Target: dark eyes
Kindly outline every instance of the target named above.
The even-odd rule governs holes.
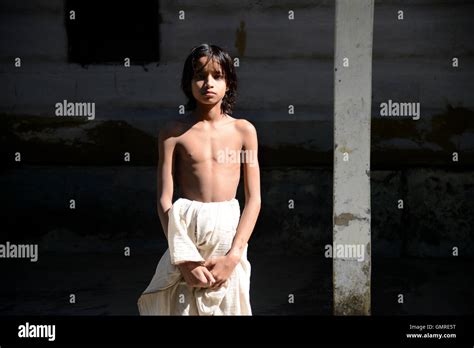
[[[215,79],[219,79],[223,78],[223,75],[215,75],[214,77]],[[197,78],[202,79],[204,78],[204,75],[203,74],[199,74],[198,73]]]

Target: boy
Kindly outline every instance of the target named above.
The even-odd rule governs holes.
[[[158,214],[170,246],[160,260],[153,279],[138,301],[140,315],[252,315],[249,296],[251,266],[247,258],[247,243],[253,230],[260,211],[260,178],[257,154],[258,144],[255,127],[247,120],[230,117],[235,100],[237,81],[235,71],[231,57],[218,46],[203,44],[194,48],[186,59],[183,71],[181,86],[188,99],[187,107],[192,111],[184,121],[169,123],[159,133],[158,191]],[[241,159],[243,164],[245,192],[245,205],[241,218],[239,203],[235,197],[240,177]],[[174,180],[178,183],[181,198],[172,203]],[[240,159],[242,151],[248,156]]]

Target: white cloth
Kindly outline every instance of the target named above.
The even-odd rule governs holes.
[[[209,202],[205,203],[184,198],[179,198],[168,211],[169,222],[168,227],[168,243],[169,247],[161,258],[151,281],[138,300],[139,315],[252,315],[249,297],[251,266],[247,258],[248,243],[245,247],[241,259],[226,283],[219,289],[213,290],[206,288],[194,288],[187,285],[179,269],[175,265],[187,261],[203,262],[209,258],[226,255],[232,245],[240,217],[240,207],[237,199],[220,202]]]

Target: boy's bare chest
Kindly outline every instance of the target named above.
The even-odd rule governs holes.
[[[232,164],[231,158],[237,160],[236,155],[237,157],[242,147],[242,140],[239,134],[236,130],[227,130],[218,132],[216,131],[211,132],[195,131],[191,131],[181,136],[177,144],[177,148],[178,154],[181,160],[191,163],[200,163],[210,161],[222,164]]]

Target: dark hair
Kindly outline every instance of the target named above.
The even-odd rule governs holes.
[[[188,100],[186,105],[186,109],[193,110],[196,108],[197,102],[192,93],[191,82],[196,71],[195,69],[196,63],[201,57],[206,56],[208,57],[206,64],[212,59],[219,63],[222,68],[228,90],[222,100],[221,109],[223,113],[231,114],[236,100],[237,82],[237,78],[232,59],[228,53],[221,48],[215,45],[203,43],[203,44],[196,46],[192,49],[185,62],[182,75],[181,83],[181,87]],[[198,73],[203,67],[197,71]]]

